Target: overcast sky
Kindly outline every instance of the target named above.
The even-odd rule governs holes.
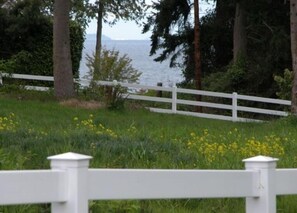
[[[106,24],[103,25],[103,34],[115,40],[142,40],[149,39],[150,37],[150,33],[142,34],[142,29],[133,22],[129,22],[119,21],[116,25],[112,26],[112,27]],[[96,20],[93,20],[89,25],[88,29],[87,30],[87,34],[95,34],[96,32]],[[204,2],[201,2],[200,4],[201,11],[199,12],[203,14],[205,10],[211,8],[212,6]],[[147,0],[147,2],[152,2],[149,0]]]
[[[149,33],[145,34],[141,34],[141,28],[138,26],[133,22],[129,22],[119,21],[116,25],[112,26],[110,26],[106,24],[103,25],[103,34],[115,40],[142,40],[149,39],[150,35]],[[95,34],[96,32],[96,20],[95,20],[90,23],[88,28],[87,30],[87,34]]]

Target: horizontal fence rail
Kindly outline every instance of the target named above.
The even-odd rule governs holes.
[[[51,170],[0,171],[0,186],[1,190],[0,201],[0,205],[43,203],[51,203],[51,213],[87,213],[89,208],[88,205],[88,200],[155,199],[211,198],[234,198],[241,197],[246,199],[246,213],[276,213],[276,196],[280,195],[297,194],[297,169],[276,169],[276,163],[278,159],[263,156],[259,156],[243,160],[245,164],[245,170],[192,170],[128,169],[89,169],[89,162],[92,157],[69,152],[59,155],[48,157],[51,162]]]
[[[119,86],[127,88],[129,92],[128,94],[124,94],[124,98],[132,100],[136,100],[161,103],[170,104],[171,108],[163,108],[149,107],[150,110],[154,112],[176,114],[223,120],[247,122],[248,121],[262,121],[259,119],[253,119],[244,117],[237,115],[240,113],[251,113],[260,115],[279,116],[288,116],[288,112],[285,107],[289,107],[291,105],[291,101],[277,99],[265,98],[253,96],[241,95],[234,92],[231,94],[227,93],[178,88],[175,86],[171,87],[151,86],[119,82],[115,81],[96,81],[97,85],[108,86]],[[49,76],[39,76],[20,74],[12,74],[2,73],[0,76],[0,84],[3,83],[1,76],[16,79],[30,80],[47,81],[54,81],[54,78]],[[204,101],[189,100],[178,98],[181,94],[190,95],[198,95],[206,98],[209,97],[219,99],[223,99],[226,101],[222,102]],[[141,94],[136,90],[150,90],[171,93],[171,97],[154,97]],[[278,109],[266,109],[262,107],[253,107],[244,105],[241,101],[251,103],[260,103],[272,106],[281,106],[282,110]],[[202,107],[206,109],[213,109],[212,111],[208,110],[201,112],[193,112],[179,109],[179,106],[191,106]],[[32,86],[26,85],[25,88],[43,91],[49,90],[49,87]],[[75,82],[83,86],[89,85],[90,80],[79,79],[74,79]],[[218,110],[226,112],[222,115]]]
[[[0,196],[0,205],[20,204],[33,203],[38,203],[61,202],[67,200],[66,192],[65,183],[65,173],[57,171],[45,171],[40,170],[36,171],[0,171],[0,187],[1,191]]]
[[[47,81],[54,81],[54,77],[50,76],[44,76],[34,75],[20,74],[16,74],[2,73],[1,76],[3,77],[17,79],[30,80]]]
[[[275,179],[276,177],[275,183],[276,181],[276,194],[281,195],[285,195],[296,194],[297,190],[297,184],[292,184],[294,180],[297,180],[297,170],[295,169],[277,169]]]
[[[253,180],[258,173],[251,171],[197,170],[156,170],[106,169],[94,169],[89,171],[89,181],[90,185],[89,190],[89,198],[94,200],[98,199],[102,200],[121,199],[170,199],[193,198],[208,198],[231,197],[251,197],[260,196],[255,185],[253,185]],[[241,186],[241,190],[238,190],[238,186]],[[101,183],[98,183],[98,179],[100,179]]]

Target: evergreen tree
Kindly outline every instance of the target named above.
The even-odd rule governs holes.
[[[263,0],[239,0],[216,0],[216,9],[210,12],[200,19],[201,33],[201,55],[203,83],[203,88],[209,90],[215,90],[232,92],[236,91],[247,94],[275,97],[276,91],[276,85],[272,76],[281,74],[285,68],[291,68],[290,41],[289,8],[289,4],[281,0],[275,0],[271,1]],[[151,47],[151,55],[158,54],[155,60],[160,62],[171,57],[171,66],[179,66],[183,69],[183,73],[185,78],[185,83],[192,83],[195,78],[194,69],[194,60],[193,56],[194,50],[194,32],[193,20],[191,16],[192,2],[185,0],[180,1],[168,0],[160,0],[153,5],[155,13],[149,17],[144,28],[145,33],[152,28]],[[240,55],[240,51],[244,55],[243,60],[232,66],[233,62]],[[156,51],[161,50],[161,53]]]
[[[173,67],[177,66],[181,67],[187,64],[187,67],[193,67],[193,62],[194,50],[193,46],[194,36],[193,25],[194,27],[193,21],[190,14],[192,7],[191,3],[187,0],[160,0],[157,2],[153,2],[152,8],[154,12],[148,17],[143,29],[144,33],[152,30],[151,43],[151,48],[150,55],[160,54],[154,60],[158,62],[161,62],[169,58],[171,59],[170,66]],[[178,61],[179,57],[183,57],[184,60],[182,62]],[[161,50],[161,52],[157,51]]]

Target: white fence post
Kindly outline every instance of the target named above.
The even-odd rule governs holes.
[[[234,92],[232,94],[232,121],[235,122],[236,122],[238,118],[237,113],[237,108],[238,110],[237,106],[238,102],[237,104],[237,94],[238,93]]]
[[[66,185],[64,188],[65,192],[63,192],[63,188],[61,189],[61,193],[66,193],[67,201],[59,203],[52,203],[51,208],[51,213],[88,213],[88,171],[89,161],[92,157],[69,152],[64,154],[48,157],[51,162],[51,166],[52,170],[57,170],[61,171],[61,170],[66,172]]]
[[[245,162],[245,166],[246,170],[251,170],[255,171],[255,170],[259,171],[258,182],[256,179],[256,186],[258,189],[260,194],[259,197],[250,197],[246,198],[246,213],[276,213],[276,201],[275,182],[275,178],[276,162],[279,159],[268,157],[260,156],[255,157],[243,160]]]
[[[177,88],[175,84],[174,84],[172,88],[172,112],[175,113],[177,112]]]
[[[112,82],[114,87],[118,85],[118,81],[117,80],[113,80]]]

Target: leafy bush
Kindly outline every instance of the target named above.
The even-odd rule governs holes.
[[[108,108],[119,108],[123,107],[124,101],[124,94],[128,91],[122,87],[118,84],[116,82],[134,83],[138,81],[141,74],[139,71],[132,67],[131,62],[132,60],[126,55],[120,55],[119,51],[102,49],[99,57],[94,54],[91,56],[87,55],[87,65],[89,69],[88,75],[91,79],[89,90],[94,93],[103,97],[103,100]],[[99,86],[95,83],[99,80],[110,81],[114,81],[115,85],[113,87],[109,86]]]
[[[288,69],[285,69],[284,72],[284,76],[275,75],[274,78],[279,88],[279,91],[277,92],[276,93],[277,96],[282,99],[289,100],[291,99],[291,93],[293,77],[293,72]]]
[[[203,88],[206,90],[216,91],[223,92],[240,92],[246,88],[243,86],[247,84],[247,78],[246,73],[247,67],[247,63],[244,58],[239,58],[235,63],[231,63],[230,65],[226,67],[226,71],[217,72],[205,77],[203,84]]]
[[[23,66],[27,64],[30,65],[30,63],[33,59],[32,54],[27,51],[25,51],[23,50],[14,55],[8,60],[1,60],[0,63],[0,70],[1,72],[12,73],[30,73],[30,66]]]

